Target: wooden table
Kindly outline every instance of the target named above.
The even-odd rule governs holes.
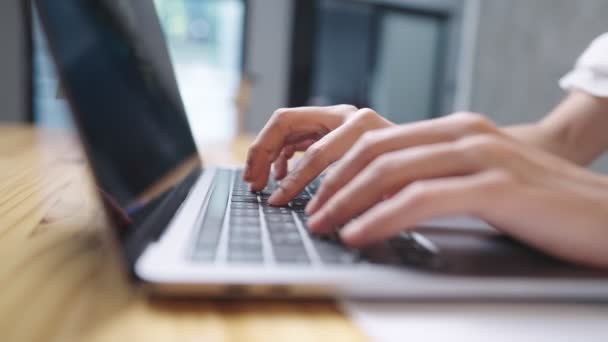
[[[115,253],[104,216],[97,201],[83,156],[75,139],[63,134],[42,131],[23,126],[0,127],[0,341],[36,341],[163,341],[341,341],[364,340],[363,336],[338,310],[334,302],[326,301],[308,301],[194,300],[149,299],[129,282]],[[233,163],[243,158],[249,139],[238,139],[231,144],[224,144],[207,150],[216,153],[205,157],[222,163]]]

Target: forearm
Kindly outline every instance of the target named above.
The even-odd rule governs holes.
[[[582,92],[573,92],[546,117],[537,123],[505,127],[504,131],[514,138],[542,149],[581,165],[588,164],[602,154],[608,146],[608,99],[597,98]]]

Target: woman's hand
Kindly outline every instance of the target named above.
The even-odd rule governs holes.
[[[271,167],[274,163],[275,178],[282,181],[279,188],[268,201],[273,205],[284,205],[303,190],[305,186],[321,173],[325,168],[338,159],[356,142],[361,135],[370,130],[388,127],[394,125],[370,109],[361,109],[348,105],[339,105],[330,107],[308,107],[281,109],[276,111],[254,142],[249,151],[246,167],[243,178],[250,183],[252,191],[260,191],[266,186]],[[288,174],[288,162],[296,151],[306,151],[295,169]]]
[[[307,209],[312,216],[307,224],[313,232],[327,233],[346,223],[340,233],[345,244],[357,247],[390,237],[402,231],[415,228],[416,224],[428,219],[450,215],[469,214],[483,219],[512,237],[555,256],[576,262],[608,267],[608,182],[606,178],[592,173],[560,158],[508,137],[490,121],[477,114],[461,113],[438,119],[378,130],[364,134],[328,174]]]

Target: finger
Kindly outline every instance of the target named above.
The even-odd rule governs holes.
[[[304,140],[300,142],[294,144],[294,152],[301,152],[305,151],[318,140],[314,139],[307,139],[309,140]]]
[[[316,141],[312,139],[308,139],[301,142],[286,146],[275,162],[275,180],[282,180],[286,175],[288,171],[289,167],[289,161],[295,154],[295,152],[302,152],[307,150]]]
[[[338,127],[344,120],[344,116],[339,106],[332,107],[305,107],[277,110],[256,138],[249,150],[245,169],[243,177],[245,181],[250,182],[252,190],[258,191],[264,188],[267,182],[272,162],[274,162],[285,145],[291,143],[322,135]]]
[[[468,113],[461,113],[440,118],[393,127],[368,133],[361,138],[357,142],[335,166],[333,170],[325,177],[315,196],[305,210],[310,216],[326,203],[329,198],[333,195],[371,162],[380,155],[389,152],[422,145],[454,141],[466,135],[497,131],[495,125],[480,115]]]
[[[256,174],[264,175],[253,179],[252,181],[252,175],[251,169],[246,167],[242,179],[251,184],[249,186],[251,191],[261,191],[266,186],[271,169],[274,163],[278,160],[281,155],[282,149],[277,155],[271,154],[273,155],[268,154],[268,160],[262,164],[258,165],[258,170]],[[317,133],[313,134],[292,136],[285,142],[286,146],[292,146],[289,144],[294,144],[298,145],[301,141],[316,141],[319,137],[324,135],[324,133]],[[251,155],[252,150],[256,148],[252,146],[250,149],[249,155]]]
[[[448,216],[465,214],[483,217],[486,212],[497,205],[497,201],[503,198],[512,184],[511,177],[502,171],[486,171],[472,175],[420,181],[410,186],[405,188],[390,200],[380,203],[355,220],[346,225],[340,233],[343,243],[353,247],[360,247],[380,241],[397,234],[402,231],[413,229],[416,224],[426,220]]]
[[[314,144],[306,151],[293,170],[281,182],[278,188],[269,199],[270,205],[283,205],[287,203],[328,166],[332,162],[337,158],[344,148],[346,136],[349,132],[342,132],[347,129],[343,126],[333,131]]]
[[[370,110],[359,110],[355,116],[351,118],[344,124],[322,138],[307,150],[294,169],[280,184],[279,188],[275,192],[269,199],[270,205],[284,205],[304,189],[304,187],[308,184],[332,163],[344,154],[352,145],[366,130],[376,128],[384,123],[381,119],[378,114]]]
[[[383,199],[386,196],[398,191],[410,183],[430,178],[445,177],[467,174],[478,171],[481,167],[480,163],[469,158],[463,158],[462,152],[449,143],[419,146],[406,150],[387,153],[377,159],[327,201],[323,207],[309,219],[308,224],[311,231],[318,233],[326,233],[345,223]]]
[[[288,166],[288,162],[292,157],[295,151],[293,144],[288,146],[284,147],[281,153],[277,159],[274,163],[274,174],[275,180],[280,180],[284,178],[287,174]]]

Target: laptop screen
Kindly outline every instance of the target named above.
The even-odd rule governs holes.
[[[35,0],[35,5],[61,80],[61,93],[68,99],[88,155],[89,160],[102,194],[114,205],[122,208],[124,213],[133,215],[175,186],[188,174],[200,168],[201,163],[182,103],[177,93],[174,76],[167,77],[152,56],[159,56],[149,49],[145,39],[138,38],[135,17],[140,13],[130,6],[138,2],[110,0]],[[158,32],[139,32],[146,34],[161,34],[159,25]]]

